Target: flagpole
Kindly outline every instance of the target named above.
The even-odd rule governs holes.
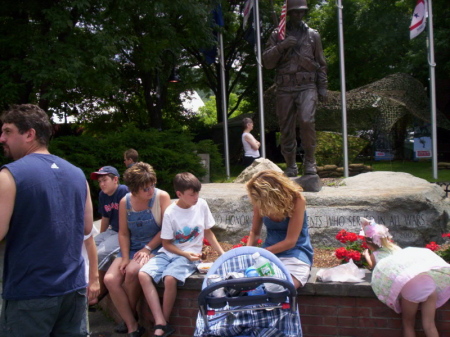
[[[224,150],[225,154],[226,174],[227,179],[231,178],[230,177],[230,173],[229,152],[228,127],[227,104],[226,98],[225,77],[225,68],[224,53],[223,40],[223,36],[222,32],[218,32],[219,41],[220,63],[220,81],[221,85],[222,105],[223,116],[224,134]]]
[[[256,30],[256,46],[257,68],[258,94],[259,94],[258,105],[259,109],[260,131],[261,155],[264,159],[266,157],[265,134],[264,112],[263,89],[262,78],[263,80],[262,74],[261,38],[260,30],[259,7],[259,0],[254,0],[254,22]]]
[[[344,47],[343,26],[342,5],[341,0],[337,0],[338,18],[339,44],[340,75],[341,96],[342,118],[342,133],[343,143],[344,169],[344,176],[349,178],[348,150],[347,121],[346,93],[346,81],[345,70]]]
[[[429,65],[430,83],[430,101],[431,115],[432,137],[432,154],[433,176],[434,179],[438,179],[437,158],[437,139],[436,106],[436,97],[435,74],[435,68],[436,66],[434,56],[434,44],[433,25],[432,4],[432,0],[428,0],[428,19],[429,21],[428,26],[427,47],[429,56],[428,61]]]

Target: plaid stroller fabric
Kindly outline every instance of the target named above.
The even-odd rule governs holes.
[[[264,309],[274,305],[274,303],[252,303],[252,296],[243,296],[245,304],[237,306],[232,306],[227,303],[221,310],[232,310],[225,312],[218,312],[210,316],[202,315],[201,309],[198,315],[194,336],[199,337],[226,336],[278,337],[301,337],[302,333],[299,313],[297,307],[289,309]],[[255,262],[252,257],[253,253],[258,252],[264,257],[272,262],[275,272],[275,277],[286,281],[292,283],[291,276],[282,263],[275,255],[263,249],[255,247],[241,247],[232,250],[226,253],[217,260],[210,269],[203,283],[202,289],[207,288],[207,276],[213,274],[218,274],[223,280],[229,272],[244,272],[246,268],[252,266]],[[296,293],[291,295],[296,297]],[[293,305],[296,306],[295,300]]]

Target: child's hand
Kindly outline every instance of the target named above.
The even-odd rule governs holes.
[[[201,254],[190,252],[185,252],[185,257],[189,259],[191,261],[197,261],[201,259]]]
[[[363,255],[366,259],[367,260],[371,259],[370,258],[370,253],[368,249],[366,249],[363,251]]]
[[[128,260],[130,259],[125,259],[123,258],[119,266],[119,269],[122,274],[125,274],[125,270],[130,261]]]
[[[134,260],[141,266],[145,265],[149,260],[152,253],[145,248],[143,248],[135,253],[133,257],[133,261]]]

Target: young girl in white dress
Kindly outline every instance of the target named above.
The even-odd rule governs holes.
[[[450,297],[450,265],[429,249],[410,247],[402,249],[392,242],[388,228],[383,225],[377,224],[372,220],[361,218],[362,229],[370,252],[366,250],[364,254],[369,264],[373,269],[371,285],[378,299],[398,313],[402,313],[403,337],[415,337],[415,318],[418,310],[421,309],[422,325],[427,337],[439,337],[435,322],[435,315],[436,309],[446,303]]]

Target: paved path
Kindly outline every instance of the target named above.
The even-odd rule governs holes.
[[[91,333],[90,337],[126,337],[126,334],[119,334],[114,332],[114,328],[116,324],[113,320],[106,315],[100,308],[95,312],[90,312],[89,315],[90,329]]]

